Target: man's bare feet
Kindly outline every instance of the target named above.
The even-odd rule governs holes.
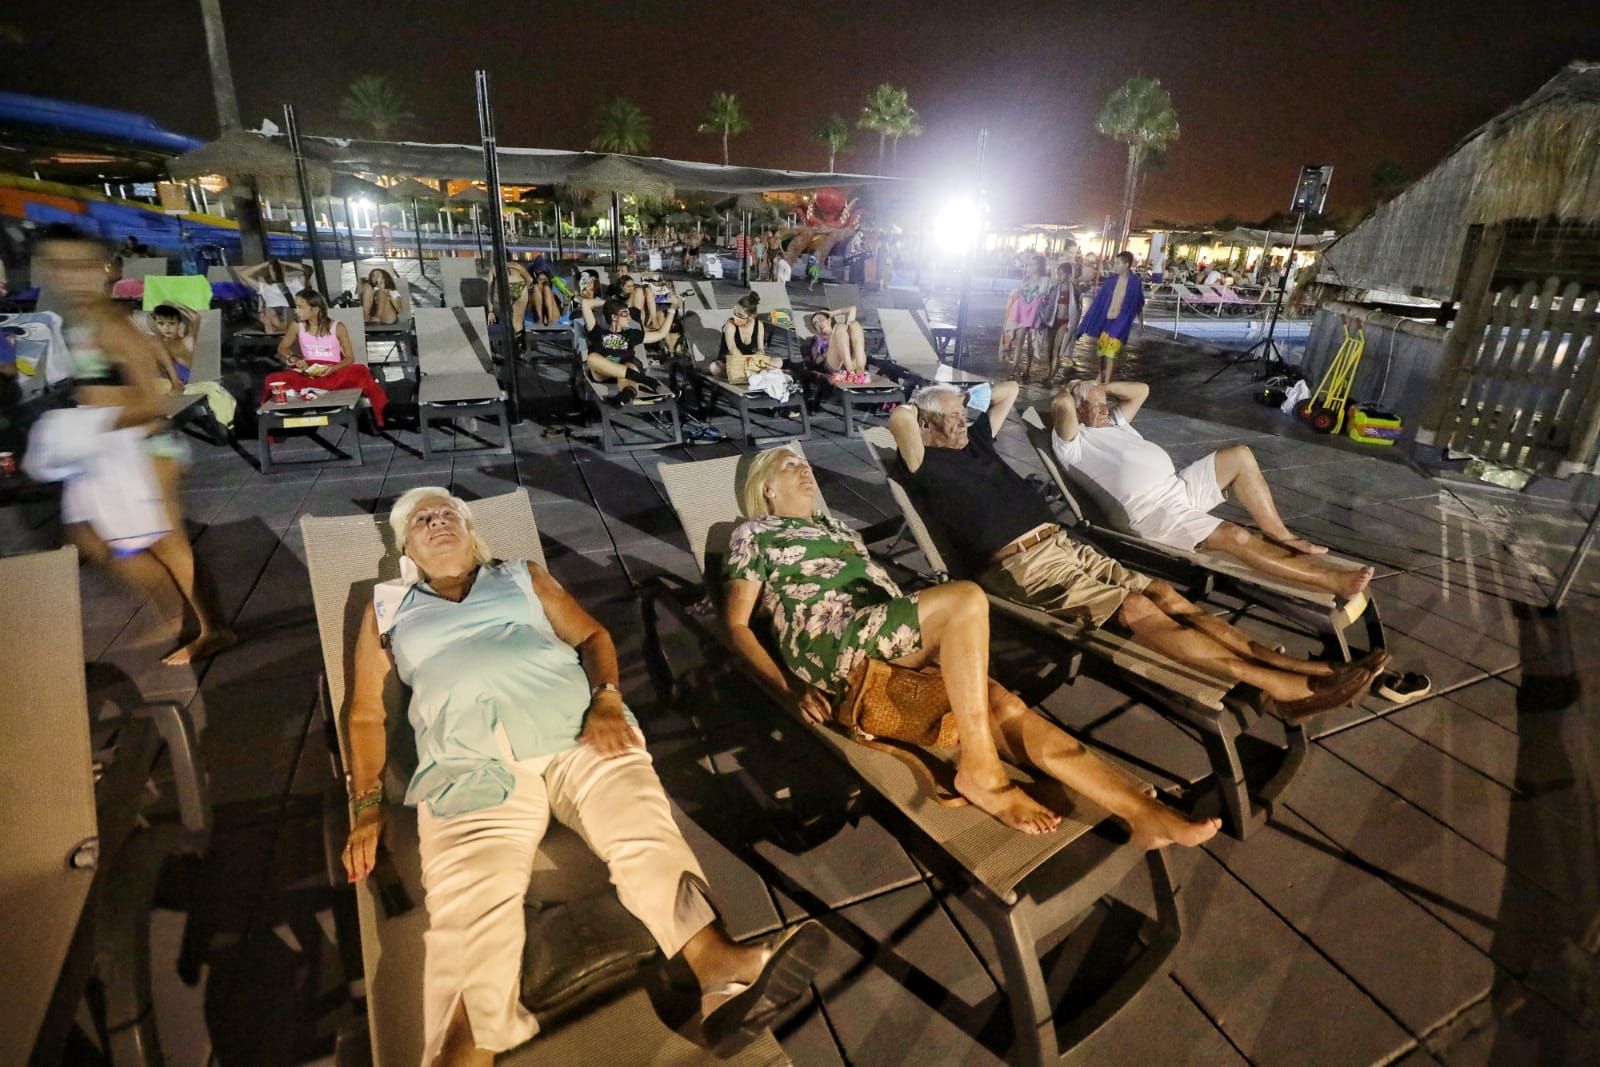
[[[167,665],[182,665],[194,662],[216,654],[236,644],[238,639],[234,632],[227,629],[203,632],[192,641],[164,657],[162,662]]]
[[[1370,583],[1375,573],[1374,567],[1367,566],[1351,571],[1339,571],[1335,589],[1338,594],[1347,597],[1351,597],[1365,590]]]
[[[1061,818],[1027,795],[1022,789],[1005,777],[1003,771],[997,772],[1005,784],[987,785],[981,781],[986,776],[974,775],[968,776],[966,772],[958,769],[955,779],[956,790],[972,804],[1010,828],[1029,834],[1044,834],[1052,831],[1059,825]]]
[[[1175,844],[1191,847],[1198,846],[1213,837],[1221,828],[1221,820],[1217,818],[1194,820],[1156,800],[1151,800],[1145,812],[1131,821],[1133,838],[1150,850]]]

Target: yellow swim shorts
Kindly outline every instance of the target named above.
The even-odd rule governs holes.
[[[1100,332],[1097,341],[1097,350],[1100,357],[1106,359],[1116,359],[1124,343],[1105,332]]]

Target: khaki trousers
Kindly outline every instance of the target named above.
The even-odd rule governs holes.
[[[552,816],[576,832],[606,864],[622,904],[648,928],[665,955],[676,955],[686,942],[716,918],[704,893],[705,875],[674,821],[662,786],[642,745],[619,758],[603,759],[585,744],[551,755],[507,763],[517,782],[509,798],[495,807],[446,818],[433,817],[425,803],[418,807],[421,869],[429,927],[424,939],[424,1067],[436,1057],[459,998],[464,1001],[476,1046],[501,1052],[524,1043],[538,1032],[538,1023],[519,1001],[525,929],[524,903],[536,850]]]
[[[1098,628],[1114,615],[1129,594],[1145,590],[1151,579],[1123,567],[1120,563],[1071,538],[1065,530],[1053,537],[989,567],[977,578],[981,586],[995,595],[1063,617],[1081,619]]]

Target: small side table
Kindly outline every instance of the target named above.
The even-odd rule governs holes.
[[[299,399],[264,404],[257,409],[258,449],[261,473],[266,474],[274,473],[270,439],[273,433],[281,430],[339,425],[345,427],[350,453],[343,461],[319,461],[330,466],[360,466],[364,463],[361,450],[357,420],[357,406],[363,395],[360,389],[344,389],[323,393],[314,399]],[[316,434],[317,441],[331,452],[338,453],[339,449]],[[277,464],[277,468],[296,467],[318,461],[297,461],[289,464]]]

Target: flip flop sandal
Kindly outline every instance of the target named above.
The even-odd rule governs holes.
[[[814,920],[808,920],[776,937],[766,946],[761,972],[751,983],[732,982],[708,991],[702,996],[702,1032],[706,1045],[723,1057],[735,1053],[752,1042],[772,1016],[803,994],[827,953],[828,937],[822,926]]]
[[[1383,698],[1397,704],[1405,704],[1421,699],[1431,693],[1431,679],[1426,675],[1415,672],[1384,672],[1377,680],[1374,686],[1374,692]]]

